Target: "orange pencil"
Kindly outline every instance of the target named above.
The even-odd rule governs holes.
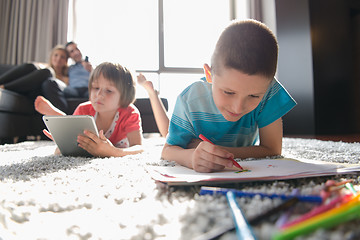
[[[201,134],[200,133],[199,138],[202,140],[208,142],[212,144],[214,144],[208,139],[203,135]],[[236,167],[242,170],[244,169],[232,158],[229,158],[233,163]]]
[[[206,68],[204,64],[204,70],[207,82],[211,83],[212,82],[211,77],[211,73],[207,67]]]

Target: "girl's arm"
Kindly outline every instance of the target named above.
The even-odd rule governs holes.
[[[235,148],[227,147],[223,147],[233,154],[235,158],[243,158],[241,159],[250,158],[261,158],[269,156],[274,156],[281,155],[282,149],[283,128],[282,124],[282,120],[280,117],[279,119],[265,127],[259,129],[259,134],[260,142],[259,146],[239,147]]]
[[[129,142],[129,146],[131,147],[137,145],[142,145],[142,135],[140,130],[134,130],[136,131],[129,132],[127,135],[128,140]]]
[[[152,92],[148,92],[152,108],[154,115],[155,120],[161,135],[164,137],[167,135],[168,131],[169,123],[169,119],[166,113],[166,110],[163,104],[156,91],[155,90]]]
[[[152,82],[147,80],[143,74],[140,74],[137,76],[137,80],[140,85],[143,86],[148,93],[151,105],[156,123],[161,135],[164,137],[167,135],[168,131],[169,123],[169,119],[166,113],[166,110],[162,102],[154,88]]]
[[[99,157],[120,157],[128,155],[135,154],[143,152],[141,145],[142,141],[141,134],[140,130],[135,131],[128,133],[127,137],[129,141],[130,147],[128,148],[118,148],[113,145],[104,135],[103,131],[101,130],[98,137],[93,133],[88,131],[84,131],[85,136],[79,135],[77,139],[79,146],[87,151],[94,156]]]

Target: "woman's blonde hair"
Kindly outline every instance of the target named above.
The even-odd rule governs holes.
[[[135,101],[135,96],[136,90],[135,83],[132,76],[131,72],[125,67],[121,66],[120,64],[116,64],[108,62],[104,62],[96,67],[92,72],[90,76],[89,83],[89,92],[91,95],[92,83],[101,76],[113,83],[116,87],[120,93],[120,104],[119,102],[121,108],[125,108]]]
[[[56,45],[51,51],[49,57],[49,65],[53,70],[54,68],[51,61],[52,61],[52,58],[55,53],[55,52],[59,50],[64,52],[66,56],[66,60],[68,60],[69,56],[69,55],[66,49],[63,45]],[[61,72],[62,75],[64,76],[68,76],[68,64],[66,63],[63,68]]]

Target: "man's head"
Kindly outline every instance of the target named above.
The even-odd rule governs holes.
[[[221,74],[222,68],[232,68],[249,75],[262,75],[271,80],[274,76],[276,71],[278,51],[278,46],[276,38],[268,27],[263,23],[253,20],[245,20],[243,21],[236,21],[229,25],[222,33],[216,45],[211,61],[212,74]]]
[[[71,58],[76,62],[81,62],[82,60],[82,55],[80,51],[77,46],[77,44],[73,42],[68,42],[65,46],[66,50],[67,50],[70,57]]]

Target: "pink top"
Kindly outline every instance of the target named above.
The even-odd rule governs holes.
[[[126,108],[119,108],[117,113],[114,118],[113,122],[110,127],[105,134],[105,138],[106,136],[114,146],[119,147],[129,147],[129,143],[127,138],[127,134],[132,131],[141,130],[141,121],[140,114],[138,110],[135,106],[131,104]],[[74,112],[73,115],[89,115],[94,116],[95,120],[96,120],[98,114],[93,107],[89,101],[79,105]]]

